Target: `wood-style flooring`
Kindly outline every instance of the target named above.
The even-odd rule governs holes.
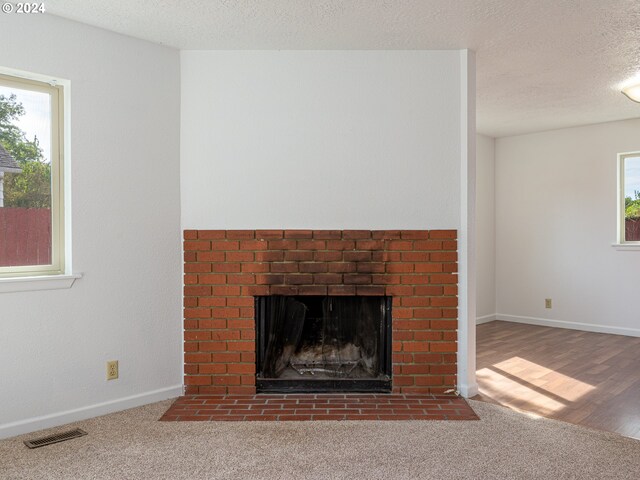
[[[477,326],[477,375],[480,393],[474,399],[503,405],[514,409],[589,427],[605,430],[640,439],[640,338],[538,326],[499,321],[495,321]]]

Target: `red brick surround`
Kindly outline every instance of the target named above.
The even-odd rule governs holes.
[[[326,230],[248,230],[234,231],[212,230],[184,230],[184,320],[185,382],[187,394],[255,394],[255,340],[254,295],[387,295],[393,297],[392,322],[393,356],[393,392],[398,393],[441,393],[456,385],[457,321],[457,245],[455,230],[408,231]]]

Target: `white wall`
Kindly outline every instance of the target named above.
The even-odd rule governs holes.
[[[47,15],[1,15],[0,20],[0,66],[60,77],[71,80],[71,115],[73,270],[85,274],[71,289],[0,294],[0,437],[7,436],[179,394],[181,383],[181,267],[179,173],[179,55],[177,51]],[[120,380],[105,381],[105,361],[113,359],[120,360]]]
[[[477,264],[476,277],[477,286],[476,315],[478,323],[493,320],[496,312],[495,267],[495,168],[495,139],[484,135],[477,135],[477,144],[476,201],[477,255],[476,260]]]
[[[182,71],[182,123],[181,146],[182,223],[184,228],[332,228],[337,229],[458,228],[460,219],[460,134],[461,128],[460,85],[460,51],[182,51],[181,55]]]
[[[498,317],[509,320],[640,336],[640,314],[635,302],[640,296],[640,251],[617,251],[611,246],[616,240],[616,153],[640,150],[640,119],[636,119],[520,136],[501,138],[496,141],[496,199],[497,303]],[[544,298],[553,298],[553,309],[544,309]]]

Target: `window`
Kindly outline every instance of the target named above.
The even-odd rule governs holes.
[[[620,244],[631,243],[640,244],[640,152],[619,154],[619,213],[618,217],[619,221],[619,238],[618,240]]]
[[[48,83],[11,75],[0,75],[0,277],[21,277],[65,274],[65,232],[63,182],[63,124],[63,88],[54,82]]]

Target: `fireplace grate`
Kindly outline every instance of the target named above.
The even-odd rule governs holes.
[[[25,441],[24,442],[25,445],[30,448],[36,448],[60,442],[87,435],[88,433],[78,428],[73,430],[36,439]]]
[[[337,361],[333,362],[329,361],[319,362],[310,362],[298,363],[290,362],[290,366],[300,375],[314,375],[317,373],[324,373],[333,376],[348,376],[360,363],[359,359],[358,361]]]

